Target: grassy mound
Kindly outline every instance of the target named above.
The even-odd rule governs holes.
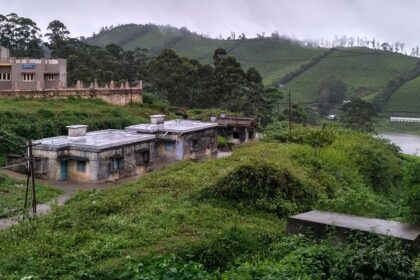
[[[143,271],[149,273],[176,273],[173,269],[169,272],[165,269],[173,268],[187,273],[205,270],[213,275],[214,271],[228,271],[239,262],[245,265],[266,251],[271,245],[282,241],[285,221],[277,211],[291,210],[284,204],[310,209],[336,210],[340,212],[400,220],[407,220],[402,189],[398,177],[385,189],[374,187],[370,178],[365,176],[359,162],[350,156],[354,148],[362,143],[382,150],[386,157],[380,164],[403,168],[403,162],[389,144],[367,135],[345,131],[339,131],[335,142],[322,150],[320,158],[315,159],[311,147],[303,144],[257,143],[241,147],[228,158],[196,162],[184,161],[147,175],[136,181],[112,190],[81,192],[65,206],[57,208],[50,214],[0,232],[0,276],[6,279],[20,279],[25,276],[32,276],[36,279],[131,279]],[[209,190],[217,190],[220,196],[202,197]],[[154,257],[174,253],[177,260],[162,258]],[[303,251],[299,251],[299,257],[309,261],[313,260]],[[378,175],[389,172],[390,168],[378,168]]]
[[[309,210],[314,206],[317,196],[315,186],[307,185],[302,179],[283,168],[277,169],[265,163],[257,163],[240,165],[218,181],[214,187],[210,190],[214,196],[238,203],[248,204],[269,212],[275,213],[280,217],[285,217],[288,215]]]

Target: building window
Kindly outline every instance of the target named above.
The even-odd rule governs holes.
[[[0,73],[0,81],[10,81],[10,77],[11,77],[10,73]]]
[[[34,81],[34,73],[24,73],[23,76],[23,81]]]
[[[47,80],[49,81],[53,81],[54,80],[54,76],[56,75],[52,74],[47,74]]]
[[[199,148],[199,141],[198,139],[194,139],[190,141],[191,145],[191,149],[196,150]]]
[[[150,160],[150,156],[149,151],[139,151],[135,153],[136,164],[139,165],[146,165],[148,164]]]
[[[77,161],[77,171],[80,172],[85,173],[86,171],[86,161]]]
[[[164,147],[165,151],[173,151],[174,149],[174,142],[164,142]]]
[[[110,167],[110,171],[112,172],[120,170],[124,169],[123,168],[123,158],[113,158],[112,160],[111,158]]]

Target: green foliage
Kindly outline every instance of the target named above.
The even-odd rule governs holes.
[[[404,179],[404,183],[406,190],[406,195],[407,205],[409,208],[411,221],[417,224],[420,224],[420,160],[414,157],[406,166]]]
[[[379,237],[369,236],[358,236],[345,245],[338,245],[329,240],[317,242],[310,238],[303,236],[292,236],[283,238],[278,242],[272,244],[266,253],[248,261],[241,261],[234,267],[222,274],[222,279],[321,279],[387,279],[414,280],[420,276],[415,269],[413,260],[401,246],[398,242]]]
[[[41,47],[41,37],[40,30],[34,21],[29,18],[21,17],[14,13],[6,15],[0,14],[0,45],[9,48],[13,56],[22,57],[32,57],[39,58],[43,56],[43,51]]]
[[[103,279],[122,279],[120,280],[129,279],[143,280],[156,279],[177,279],[181,280],[208,279],[210,275],[204,270],[202,265],[193,261],[186,262],[175,255],[165,255],[167,256],[149,257],[137,262],[129,258],[127,263],[123,269],[121,274],[117,276],[104,275]],[[95,275],[94,279],[98,279],[98,275]]]
[[[397,153],[394,149],[394,147],[384,140],[377,140],[380,141],[384,141],[384,145],[377,143],[359,145],[354,147],[349,153],[349,156],[353,158],[357,165],[360,173],[361,173],[369,184],[377,191],[384,191],[389,190],[392,186],[396,186],[401,180],[403,176],[403,172],[401,168],[401,161],[396,157]],[[387,145],[389,145],[386,150],[383,147]]]
[[[224,137],[219,135],[217,139],[217,145],[218,149],[223,150],[231,150],[233,146],[233,143],[231,143]]]
[[[26,183],[22,180],[16,180],[9,177],[4,176],[0,174],[0,218],[12,216],[17,214],[21,212],[23,208],[25,195]],[[40,203],[49,202],[61,193],[61,191],[50,187],[43,184],[36,184],[36,190],[37,202]]]
[[[297,104],[292,104],[291,107],[291,115],[289,112],[289,108],[286,108],[283,112],[283,113],[288,119],[290,115],[292,121],[296,123],[305,123],[307,119],[307,117],[306,113],[303,109],[302,107]]]
[[[345,247],[340,258],[335,267],[331,279],[400,279],[404,280],[413,279],[418,279],[419,275],[415,275],[414,266],[413,261],[400,243],[394,240],[376,236],[365,236],[359,235]]]
[[[368,132],[373,132],[373,117],[375,116],[375,112],[371,104],[359,98],[355,98],[342,106],[343,115],[341,120],[345,126],[355,130],[358,130]]]
[[[343,81],[338,80],[333,76],[328,78],[321,81],[319,87],[318,107],[322,116],[324,116],[328,114],[333,106],[341,105],[343,101],[347,95],[347,85],[342,82]]]
[[[201,263],[208,271],[223,270],[230,266],[239,257],[245,257],[254,254],[266,246],[273,238],[273,236],[252,236],[249,232],[235,226],[219,232],[216,236],[209,236],[206,240],[183,249],[178,253],[186,259]]]
[[[378,251],[374,251],[374,241],[368,252],[359,247],[342,247],[301,237],[281,238],[284,232],[284,214],[309,209],[336,210],[346,213],[374,217],[401,220],[409,219],[409,212],[400,211],[399,204],[406,204],[398,196],[401,192],[397,178],[388,189],[376,191],[360,168],[357,158],[348,155],[361,143],[374,150],[382,150],[392,167],[379,172],[401,172],[393,169],[404,164],[390,145],[365,133],[343,130],[335,131],[336,139],[331,145],[324,147],[321,156],[315,160],[310,146],[296,143],[259,142],[237,148],[231,157],[199,162],[180,162],[142,177],[138,180],[110,190],[81,192],[64,206],[54,209],[50,214],[0,232],[0,246],[2,253],[0,260],[0,276],[6,279],[20,279],[25,276],[31,276],[35,279],[120,279],[126,273],[126,279],[154,275],[158,278],[167,273],[188,273],[226,279],[300,279],[339,279],[350,271],[346,263],[369,276],[371,270],[363,269],[379,263],[381,275],[394,275],[397,267],[404,268],[401,273],[413,274],[412,262],[406,262],[405,254],[397,248],[377,244]],[[178,258],[167,257],[159,258],[149,257],[174,253]],[[358,266],[358,261],[366,261],[366,266]],[[399,254],[383,255],[389,251]],[[371,258],[375,254],[379,255],[378,260]],[[308,135],[303,128],[300,135]],[[350,256],[358,256],[353,262]]]
[[[312,186],[306,184],[295,175],[288,170],[282,168],[277,169],[269,165],[263,163],[253,162],[252,165],[241,165],[231,171],[219,181],[215,185],[210,191],[214,196],[245,205],[251,205],[255,208],[274,213],[281,217],[311,209],[315,203],[317,196]]]
[[[316,157],[320,155],[320,149],[332,144],[333,143],[335,139],[335,135],[333,131],[324,125],[321,129],[314,129],[310,131],[307,138],[307,142],[309,145],[313,147],[315,156]]]

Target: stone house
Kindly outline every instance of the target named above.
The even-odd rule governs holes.
[[[153,169],[155,156],[155,136],[148,134],[129,133],[125,131],[109,129],[86,133],[87,125],[74,125],[68,127],[68,135],[42,139],[34,142],[33,154],[36,159],[36,172],[39,177],[57,181],[98,182],[112,181],[121,178],[141,174],[149,170]]]
[[[224,137],[230,142],[234,144],[239,144],[246,143],[250,141],[254,140],[257,126],[254,118],[249,117],[229,116],[221,113],[220,117],[212,117],[212,121],[218,123],[219,130],[219,134]]]
[[[64,59],[52,59],[18,58],[10,57],[10,53],[8,49],[0,46],[0,90],[19,90],[30,91],[50,89],[61,88],[67,87],[67,61]]]
[[[218,151],[217,147],[218,127],[217,123],[205,122],[189,120],[180,120],[180,119],[165,121],[165,115],[152,115],[150,124],[139,124],[126,127],[126,132],[136,132],[142,134],[147,134],[156,135],[157,138],[156,147],[157,162],[163,164],[186,159],[198,160],[210,157],[217,156]]]

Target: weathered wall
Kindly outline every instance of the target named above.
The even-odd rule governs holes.
[[[67,149],[59,151],[50,151],[34,149],[34,157],[47,161],[46,167],[47,171],[43,174],[37,173],[39,177],[55,181],[61,180],[61,161],[65,159],[68,163],[67,175],[69,181],[84,182],[102,182],[140,174],[141,174],[154,168],[155,150],[154,142],[147,142],[115,148],[100,152],[75,150],[76,149]],[[149,151],[149,157],[150,161],[148,165],[137,165],[135,156],[137,151]],[[110,167],[111,158],[123,157],[124,167],[122,170],[111,172]],[[86,172],[81,172],[77,171],[77,160],[82,160],[86,161]],[[36,167],[37,171],[40,168]]]
[[[137,144],[133,145],[129,145],[115,149],[110,149],[106,151],[101,152],[98,157],[98,181],[105,181],[116,180],[120,178],[141,174],[154,168],[155,152],[155,142],[148,142],[146,143]],[[149,151],[149,157],[150,161],[147,166],[141,165],[137,165],[135,156],[137,151]],[[112,172],[110,169],[111,158],[123,158],[123,164],[124,168],[121,170]]]
[[[188,159],[197,160],[210,157],[217,155],[217,140],[218,132],[216,128],[212,129],[208,129],[181,135],[181,136],[174,135],[170,135],[162,136],[157,145],[157,149],[158,159],[160,163],[170,163],[177,160],[182,160]],[[165,151],[165,142],[174,140],[174,149],[171,151]]]
[[[65,99],[70,97],[93,98],[101,99],[105,102],[112,104],[119,105],[126,105],[130,103],[143,103],[142,92],[141,88],[119,89],[108,89],[104,88],[96,89],[82,89],[68,88],[66,89],[49,90],[37,91],[25,91],[21,90],[17,91],[8,90],[0,91],[0,98],[14,98],[19,97],[33,99]]]

